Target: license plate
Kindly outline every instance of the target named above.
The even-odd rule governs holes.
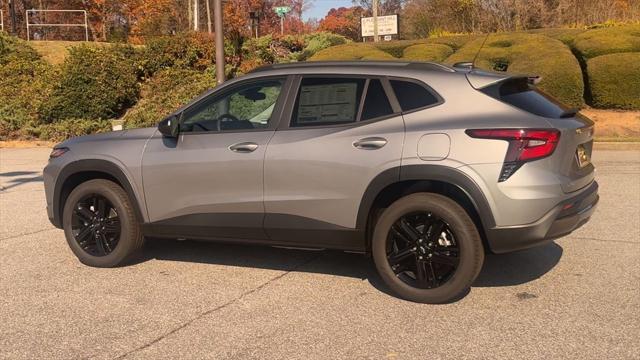
[[[584,145],[579,145],[577,148],[576,152],[576,156],[578,164],[580,168],[583,168],[590,164],[591,160],[590,154],[589,153]]]

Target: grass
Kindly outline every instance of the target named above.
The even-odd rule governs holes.
[[[29,41],[28,44],[36,50],[42,57],[45,60],[49,63],[55,65],[62,63],[68,54],[68,49],[84,44],[97,47],[112,46],[112,43],[96,42],[65,41]],[[133,47],[139,47],[139,45]]]

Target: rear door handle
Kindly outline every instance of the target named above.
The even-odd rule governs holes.
[[[366,138],[360,139],[354,142],[353,146],[359,149],[368,150],[375,150],[381,148],[387,144],[387,139],[380,137],[368,137]]]
[[[258,148],[258,144],[251,142],[244,142],[240,143],[237,143],[230,146],[229,147],[230,150],[235,152],[242,153],[249,153],[254,151]]]

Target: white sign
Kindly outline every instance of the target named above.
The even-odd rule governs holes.
[[[392,40],[392,36],[390,35],[385,35],[384,37],[384,41],[390,41]]]
[[[357,98],[356,100],[357,88],[357,83],[343,83],[339,84],[319,85],[305,85],[301,87],[298,117],[298,124],[320,122],[347,122],[354,121],[355,117]]]
[[[382,36],[387,35],[394,35],[398,34],[398,15],[389,15],[387,16],[377,16],[378,30],[378,35]],[[374,24],[373,17],[362,17],[361,20],[361,33],[363,37],[370,36],[374,36]]]

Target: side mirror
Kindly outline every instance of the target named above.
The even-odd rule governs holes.
[[[159,132],[163,134],[163,136],[175,138],[178,137],[179,131],[179,115],[173,115],[163,120],[158,124],[158,128]]]

